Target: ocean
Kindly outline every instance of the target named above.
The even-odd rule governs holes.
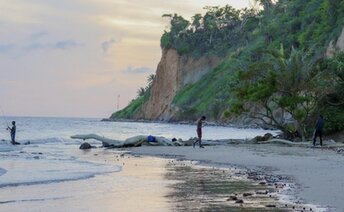
[[[56,118],[34,117],[0,117],[0,211],[64,211],[68,210],[75,211],[92,211],[96,208],[111,211],[114,207],[106,208],[103,203],[104,199],[112,199],[115,195],[117,199],[131,192],[134,188],[128,190],[132,184],[146,184],[141,181],[137,182],[136,178],[123,178],[120,173],[123,169],[124,164],[117,158],[118,163],[113,163],[113,155],[103,148],[97,148],[90,151],[83,151],[78,149],[83,141],[70,139],[73,134],[96,134],[110,138],[121,140],[138,135],[146,135],[163,136],[170,139],[175,138],[188,139],[196,136],[196,127],[192,125],[187,125],[160,123],[114,122],[103,122],[98,119],[90,118]],[[204,139],[237,139],[241,138],[248,139],[258,135],[262,135],[268,132],[273,133],[277,132],[258,129],[243,129],[213,126],[205,126],[203,131]],[[10,145],[9,140],[9,132],[5,129],[12,120],[16,121],[17,130],[16,141],[23,144],[31,142],[27,145]],[[150,175],[149,187],[160,186],[158,190],[164,188],[165,180],[148,173],[143,176]],[[156,168],[160,164],[159,168],[163,168],[163,162],[157,162],[152,158],[144,162],[150,164],[150,169]],[[98,204],[102,201],[102,207],[95,207],[89,202],[98,199]],[[89,140],[92,145],[100,147],[101,142]],[[145,172],[134,169],[137,176]],[[165,195],[153,193],[157,198]],[[136,162],[131,165],[135,167],[140,162]],[[82,203],[86,207],[75,206]],[[118,191],[119,186],[123,186],[122,190]],[[157,211],[167,206],[162,206]],[[146,188],[141,191],[147,192]],[[112,183],[108,184],[110,178]]]

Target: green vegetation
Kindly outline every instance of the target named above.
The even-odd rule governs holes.
[[[140,108],[143,105],[144,101],[144,96],[140,96],[135,99],[132,100],[127,107],[122,110],[119,111],[111,115],[110,119],[116,119],[114,118],[121,119],[128,119],[132,118],[132,115],[136,113]]]
[[[137,94],[138,94],[136,98],[131,101],[128,105],[128,106],[121,110],[114,113],[110,116],[110,119],[128,119],[132,118],[134,114],[138,112],[142,106],[149,98],[154,79],[155,79],[155,75],[153,74],[152,74],[147,77],[147,85],[145,88],[141,87],[138,89]]]
[[[314,112],[318,104],[320,96],[316,94],[320,71],[317,65],[317,61],[297,49],[292,49],[290,54],[286,54],[282,47],[279,51],[273,50],[266,52],[259,61],[253,63],[244,69],[237,70],[237,78],[240,82],[233,86],[233,97],[237,100],[235,104],[232,104],[231,111],[240,114],[246,112],[254,118],[259,119],[264,123],[278,128],[284,132],[287,137],[292,138],[296,131],[303,139],[307,133],[307,129],[310,128],[310,118]],[[253,113],[251,108],[246,105],[251,102],[255,107],[263,108]],[[285,118],[286,113],[292,117],[293,125],[288,124]]]
[[[195,84],[188,85],[178,92],[174,99],[173,104],[179,107],[180,112],[175,119],[193,119],[203,114],[214,120],[229,118],[246,113],[268,125],[281,129],[289,138],[295,136],[304,138],[310,135],[316,118],[319,114],[323,114],[326,120],[325,131],[331,133],[344,130],[344,53],[338,53],[330,58],[325,58],[325,51],[331,41],[336,42],[344,25],[344,1],[340,0],[259,0],[256,8],[237,10],[230,6],[220,7],[205,7],[206,11],[204,15],[196,14],[189,21],[176,14],[167,14],[162,16],[170,19],[170,29],[161,36],[161,47],[167,49],[172,48],[177,50],[180,55],[186,54],[196,57],[211,55],[216,55],[223,58],[223,63],[207,74]]]
[[[251,30],[258,21],[257,19],[255,10],[251,9],[238,10],[228,5],[222,8],[220,7],[204,7],[207,11],[203,17],[201,14],[195,14],[192,18],[192,22],[187,21],[182,17],[176,14],[166,14],[162,16],[165,17],[170,18],[170,32],[165,31],[161,38],[161,48],[173,48],[177,50],[179,54],[191,54],[196,57],[206,54],[212,54],[220,56],[225,55],[240,46],[245,45],[248,41],[249,38],[245,36],[245,32]]]

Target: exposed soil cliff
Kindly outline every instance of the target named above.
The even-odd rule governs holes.
[[[336,50],[343,51],[344,51],[344,28],[343,28],[341,33],[339,37],[338,38],[337,42],[336,42],[334,46],[334,41],[331,41],[327,49],[326,54],[327,57],[332,57],[334,54]]]
[[[158,65],[155,79],[153,83],[150,98],[143,106],[139,112],[133,117],[137,119],[162,120],[170,120],[175,115],[177,108],[174,108],[172,104],[174,98],[177,92],[186,85],[190,83],[194,83],[201,79],[202,76],[207,73],[219,64],[221,60],[217,57],[204,56],[197,59],[186,55],[180,56],[175,49],[163,49],[162,57]]]
[[[343,27],[342,32],[337,41],[336,47],[341,51],[344,51],[344,29]]]

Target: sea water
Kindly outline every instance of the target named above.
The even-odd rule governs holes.
[[[91,186],[95,189],[103,190],[107,187],[102,188],[103,183],[97,182],[97,176],[103,176],[122,171],[121,165],[99,161],[89,160],[84,156],[84,152],[78,149],[83,140],[74,140],[70,138],[74,134],[89,134],[93,133],[110,138],[120,140],[125,140],[126,138],[138,135],[146,135],[163,136],[170,139],[175,138],[188,139],[196,136],[196,127],[192,125],[187,125],[160,123],[114,122],[103,122],[98,119],[84,118],[52,118],[30,117],[0,117],[0,208],[14,209],[8,205],[25,206],[32,207],[32,203],[39,204],[44,204],[44,202],[70,198],[70,195],[79,196],[85,191],[82,188],[69,183],[81,181],[83,185],[92,181]],[[241,129],[225,127],[207,126],[203,128],[204,139],[226,139],[251,138],[258,135],[262,135],[268,132],[273,133],[277,131],[268,131],[260,129]],[[9,141],[9,132],[5,130],[7,126],[12,120],[16,121],[17,130],[16,141],[22,143],[31,143],[27,145],[11,145]],[[99,141],[90,140],[91,145],[102,146]],[[45,193],[40,192],[45,189]]]

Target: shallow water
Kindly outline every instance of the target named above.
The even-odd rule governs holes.
[[[67,118],[8,117],[0,119],[0,190],[0,211],[20,211],[24,208],[34,211],[48,209],[44,206],[50,206],[54,207],[62,202],[69,202],[61,208],[79,211],[88,207],[73,207],[79,200],[89,207],[88,198],[96,195],[98,199],[109,198],[108,191],[113,196],[118,195],[116,188],[119,185],[107,187],[107,181],[110,175],[113,181],[124,180],[119,175],[125,166],[120,163],[109,163],[102,149],[94,149],[90,151],[82,151],[77,148],[83,141],[70,139],[71,135],[93,133],[115,139],[123,140],[132,136],[149,134],[171,138],[175,137],[185,139],[196,136],[195,126],[157,123],[111,122],[102,122],[97,119]],[[273,131],[267,131],[256,129],[241,129],[221,127],[207,126],[203,130],[205,139],[251,138],[257,135],[262,135],[268,132],[277,133]],[[5,130],[8,120],[15,120],[17,124],[17,141],[23,143],[30,141],[29,145],[12,146],[8,141],[9,133]],[[127,184],[145,183],[133,178],[124,179]],[[121,195],[126,195],[129,200],[133,194],[128,190],[123,190]],[[91,159],[95,152],[99,152],[101,160]],[[92,145],[101,146],[100,142],[89,140]],[[113,209],[114,205],[110,204],[109,208],[104,208],[104,211]],[[166,180],[159,179],[160,184],[164,184]],[[152,177],[156,175],[148,173],[146,177]],[[167,206],[163,203],[158,210]],[[64,211],[57,208],[53,211]],[[134,175],[139,176],[138,171]],[[158,196],[163,196],[160,192]]]

